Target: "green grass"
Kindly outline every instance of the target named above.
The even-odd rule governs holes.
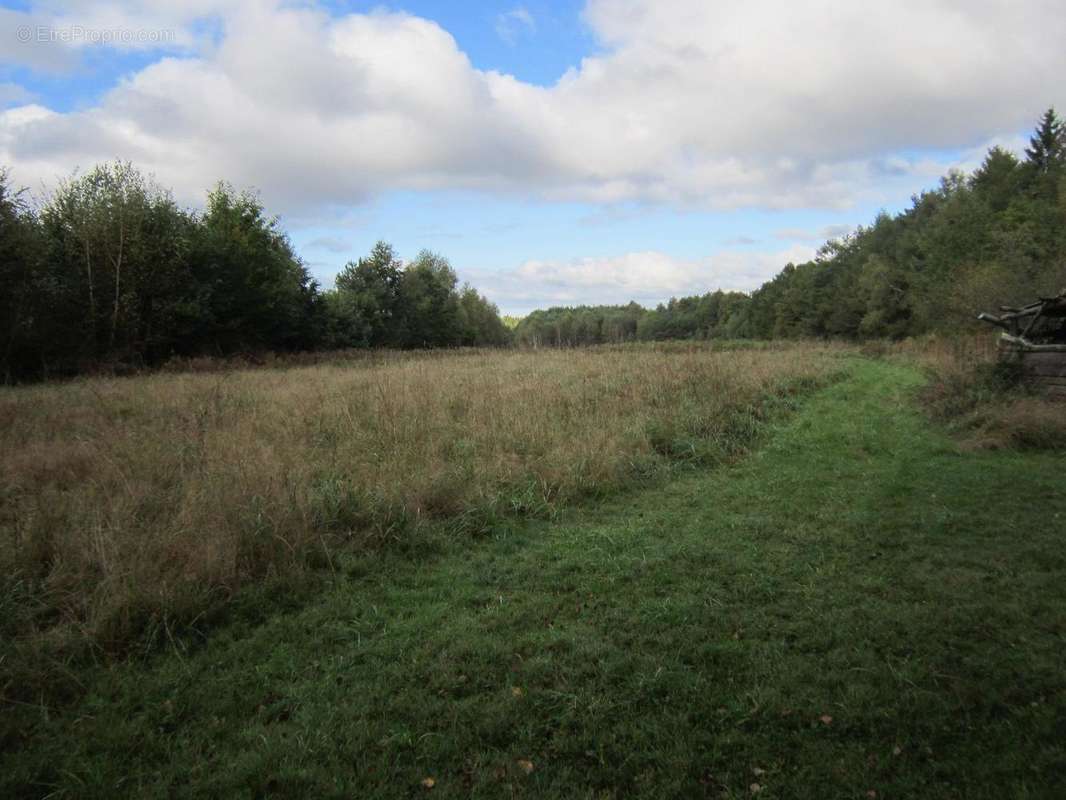
[[[425,530],[446,523],[457,537],[473,538],[495,529],[501,517],[552,515],[559,508],[666,479],[682,469],[734,460],[761,430],[766,419],[835,377],[852,350],[838,344],[764,343],[759,349],[677,342],[566,350],[412,351],[258,370],[88,379],[0,390],[0,701],[28,701],[63,686],[61,672],[44,666],[70,663],[92,648],[114,657],[199,626],[204,615],[217,615],[235,595],[280,575],[296,578],[332,565],[342,553],[401,548],[421,552]]]
[[[443,537],[410,552],[348,557],[314,596],[254,588],[202,645],[83,673],[85,697],[62,712],[8,706],[0,767],[0,795],[75,797],[519,797],[1000,798],[1059,797],[1066,780],[1066,461],[1061,453],[964,452],[922,416],[913,399],[923,378],[903,364],[856,359],[847,379],[814,395],[790,420],[779,422],[761,451],[733,465],[565,512],[555,522],[511,520],[473,544]]]

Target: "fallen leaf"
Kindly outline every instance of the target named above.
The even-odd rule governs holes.
[[[876,799],[878,795],[876,791],[874,790],[870,790],[866,793],[866,797],[871,799],[869,800],[876,800]]]
[[[897,746],[894,747],[893,751],[893,755],[896,756],[900,756],[903,752],[901,747],[897,745]]]
[[[753,768],[753,774],[757,777],[762,775],[765,774],[765,770],[762,769],[758,767],[754,767],[756,768]]]
[[[517,698],[521,698],[524,694],[524,690],[519,687],[512,687],[512,695]]]
[[[516,763],[526,774],[530,774],[534,769],[534,765],[531,761],[523,759],[519,759]]]
[[[421,782],[422,787],[428,790],[434,788],[436,782],[434,778],[430,777],[425,777]]]
[[[757,783],[752,783],[749,788],[752,794],[757,794],[761,792],[763,787]]]
[[[830,725],[833,721],[833,717],[827,714],[820,717],[820,721],[826,725]]]

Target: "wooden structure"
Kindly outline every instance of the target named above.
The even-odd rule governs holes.
[[[1066,289],[1056,297],[1044,298],[1021,308],[1001,307],[999,316],[982,312],[978,319],[1005,329],[1000,341],[1001,359],[1020,364],[1023,376],[1026,381],[1055,395],[1066,398]]]

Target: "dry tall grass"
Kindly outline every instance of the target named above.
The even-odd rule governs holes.
[[[964,337],[923,337],[884,347],[885,351],[918,363],[930,373],[931,381],[922,394],[925,406],[934,416],[955,426],[963,435],[963,445],[969,449],[989,449],[1015,447],[1052,449],[1066,447],[1066,403],[1028,389],[1019,382],[1020,376],[1015,367],[998,361],[997,333]]]
[[[338,548],[407,541],[426,519],[445,520],[458,531],[480,532],[499,514],[541,513],[584,494],[611,489],[679,460],[708,461],[736,452],[751,436],[767,398],[824,378],[836,368],[836,348],[802,345],[721,352],[706,346],[673,345],[572,351],[427,353],[281,369],[242,370],[211,374],[166,374],[0,389],[0,593],[1,635],[121,647],[148,625],[185,623],[250,580],[331,561]]]

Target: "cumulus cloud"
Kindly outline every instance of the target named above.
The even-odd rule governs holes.
[[[74,167],[113,157],[129,158],[151,171],[185,198],[197,197],[219,177],[260,188],[271,206],[291,212],[317,205],[359,203],[379,191],[398,188],[427,189],[457,185],[499,189],[526,183],[535,186],[543,165],[535,132],[521,130],[493,99],[492,82],[503,78],[476,71],[448,33],[432,22],[403,14],[372,13],[335,19],[315,10],[252,4],[237,19],[229,20],[217,48],[195,57],[166,57],[119,83],[95,108],[45,116],[16,108],[0,116],[0,161],[13,163],[21,179],[52,178]]]
[[[0,65],[18,65],[45,72],[56,72],[68,70],[75,64],[74,54],[66,47],[54,47],[37,42],[35,32],[38,19],[26,12],[0,8]]]
[[[319,205],[358,203],[389,189],[461,188],[603,203],[636,202],[698,208],[844,208],[893,187],[913,186],[942,173],[949,160],[914,152],[972,147],[1026,128],[1051,101],[1049,82],[1033,78],[1061,74],[1066,66],[1066,19],[1055,0],[906,0],[874,7],[841,0],[725,2],[721,0],[589,0],[584,15],[603,52],[585,59],[548,88],[474,67],[449,33],[431,21],[400,13],[331,15],[313,5],[250,0],[173,3],[156,0],[138,5],[92,2],[40,4],[24,15],[64,24],[174,27],[185,46],[117,84],[96,106],[63,114],[29,106],[0,113],[0,161],[11,163],[22,182],[45,180],[104,158],[129,157],[190,198],[221,177],[261,188],[268,203],[286,213],[305,213]],[[0,14],[0,57],[42,70],[72,56],[65,48],[15,49],[8,31],[20,11]],[[509,23],[529,28],[520,12]],[[205,36],[205,19],[218,21]]]
[[[101,2],[97,0],[65,0],[61,2],[47,0],[33,4],[29,10],[0,9],[0,64],[14,64],[49,73],[68,73],[78,68],[86,51],[103,48],[119,51],[150,51],[191,52],[210,41],[204,34],[211,20],[220,19],[221,12],[234,13],[243,3],[227,3],[222,0],[184,0],[180,3],[152,0],[136,3]]]
[[[587,0],[583,16],[599,48],[547,87],[474,66],[449,33],[432,21],[404,13],[331,14],[311,0],[147,0],[138,4],[101,0],[43,0],[22,11],[0,8],[0,63],[50,75],[81,69],[92,48],[157,51],[155,62],[126,76],[94,105],[67,112],[49,109],[16,84],[0,83],[0,165],[11,165],[16,182],[36,187],[104,159],[129,158],[194,204],[218,178],[260,189],[269,208],[310,224],[390,190],[467,189],[597,204],[579,223],[591,227],[616,225],[659,205],[689,209],[852,208],[857,202],[882,202],[933,182],[950,166],[973,169],[991,143],[1019,149],[1018,131],[1029,128],[1048,104],[1066,105],[1050,79],[1066,68],[1066,20],[1056,0],[906,0],[878,5],[832,0],[791,3],[784,0]],[[754,237],[734,236],[728,249],[702,259],[681,259],[659,251],[564,261],[532,261],[502,272],[464,273],[508,311],[553,304],[637,300],[646,304],[716,288],[752,290],[787,262],[810,259],[818,242],[848,232],[832,226],[818,230],[783,229],[775,234],[781,249],[753,252]],[[61,29],[173,31],[168,41],[19,41],[23,25]],[[496,19],[498,35],[509,41],[536,32],[536,20],[520,5]],[[343,241],[326,236],[307,245],[313,251],[341,253]],[[447,234],[416,225],[435,239]]]
[[[675,297],[699,294],[716,290],[751,291],[771,278],[788,262],[799,263],[814,258],[815,248],[797,245],[782,250],[758,252],[723,250],[705,258],[697,259],[678,258],[659,251],[633,252],[614,257],[592,257],[561,261],[530,260],[513,269],[504,271],[472,270],[463,271],[463,277],[470,280],[506,313],[526,313],[535,308],[564,305],[597,304],[623,304],[634,301],[650,307]]]

